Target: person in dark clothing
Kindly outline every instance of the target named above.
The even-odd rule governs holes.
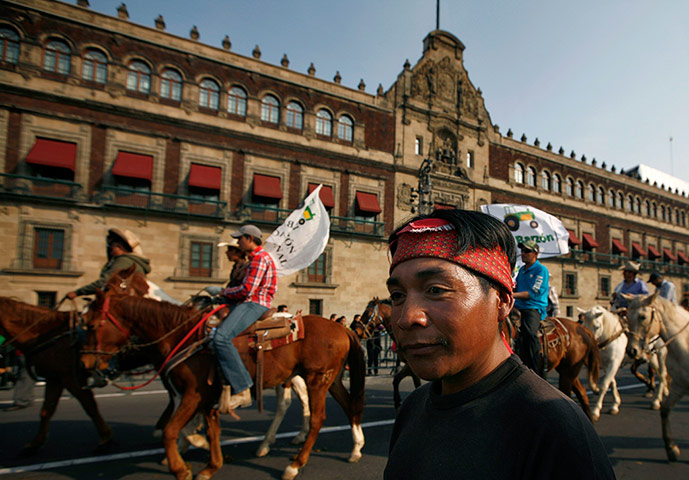
[[[118,271],[136,265],[136,270],[145,275],[151,272],[151,268],[149,259],[143,257],[143,253],[138,238],[131,232],[127,230],[123,232],[117,229],[109,229],[106,239],[107,256],[108,260],[101,270],[98,279],[74,291],[70,291],[65,295],[72,300],[78,296],[95,294],[98,289],[103,289],[106,284],[112,275]]]
[[[511,273],[515,260],[515,243],[510,232],[502,222],[481,212],[458,210],[437,210],[430,215],[415,218],[393,232],[389,240],[392,261],[387,282],[392,302],[391,326],[399,347],[415,374],[430,382],[412,393],[405,401],[395,421],[384,478],[391,480],[429,478],[434,480],[463,478],[512,479],[611,479],[615,476],[602,444],[589,420],[573,402],[521,363],[518,356],[512,354],[500,328],[513,306]]]
[[[381,324],[372,329],[370,338],[366,339],[367,363],[367,370],[368,374],[378,375],[379,358],[382,349],[381,340],[381,331],[378,327],[384,328]]]

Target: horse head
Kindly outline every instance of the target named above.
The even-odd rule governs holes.
[[[81,351],[81,362],[87,370],[107,370],[110,359],[119,352],[121,347],[129,341],[130,335],[129,329],[125,326],[116,311],[117,298],[127,297],[130,293],[119,293],[113,290],[106,292],[100,290],[96,291],[96,297],[82,317],[86,334],[86,338]]]
[[[583,325],[591,331],[596,339],[600,339],[603,335],[603,331],[605,326],[605,313],[607,312],[606,308],[596,305],[588,310],[584,310],[578,307],[577,308],[579,313],[583,314]]]
[[[124,294],[134,296],[143,297],[149,292],[149,286],[144,276],[136,270],[136,265],[132,264],[129,268],[120,270],[114,273],[108,281],[105,287],[104,291],[111,291],[120,294]]]
[[[628,331],[629,340],[627,348],[627,354],[634,360],[642,359],[647,345],[660,335],[662,324],[661,316],[658,311],[659,295],[659,289],[653,295],[636,295],[622,294],[625,299],[629,302],[627,313],[627,317],[629,332]]]

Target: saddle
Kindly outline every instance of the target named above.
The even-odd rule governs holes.
[[[561,353],[568,349],[570,342],[570,335],[568,331],[561,321],[555,317],[548,317],[540,322],[538,336],[544,360],[544,370],[548,371],[548,354],[549,350],[557,350]]]

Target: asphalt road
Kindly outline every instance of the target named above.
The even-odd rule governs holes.
[[[155,382],[134,394],[123,394],[111,387],[98,391],[98,402],[102,412],[114,430],[116,442],[107,452],[94,451],[96,440],[95,429],[76,401],[68,398],[63,399],[54,418],[50,436],[45,447],[34,456],[27,458],[18,457],[22,446],[30,440],[35,432],[40,408],[39,402],[24,410],[0,413],[0,479],[173,479],[160,461],[164,456],[160,442],[151,438],[152,426],[168,399],[159,382]],[[656,477],[670,480],[689,479],[689,397],[673,410],[671,421],[678,445],[683,452],[679,462],[670,465],[666,460],[661,434],[659,414],[649,408],[650,400],[643,396],[644,389],[626,371],[621,377],[623,403],[618,416],[603,415],[595,427],[606,447],[618,479],[646,479]],[[362,460],[357,464],[346,463],[352,443],[345,416],[337,404],[329,397],[327,411],[328,417],[307,466],[299,479],[377,479],[382,477],[394,415],[390,376],[367,377],[367,404],[364,417],[365,445]],[[223,452],[227,463],[214,478],[223,479],[277,479],[299,448],[289,443],[289,438],[300,426],[300,409],[294,400],[280,431],[287,436],[279,439],[267,458],[255,458],[254,452],[271,419],[270,413],[274,408],[274,393],[267,392],[265,412],[259,414],[255,408],[241,410],[242,422],[222,417]],[[208,454],[200,450],[193,450],[184,455],[196,473],[203,467]],[[0,408],[11,403],[11,391],[0,391]],[[408,392],[413,384],[405,379],[403,391]],[[44,393],[42,387],[35,387],[38,398]]]

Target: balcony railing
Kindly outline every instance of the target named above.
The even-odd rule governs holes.
[[[205,199],[180,195],[157,193],[125,187],[105,186],[95,195],[94,202],[106,206],[113,206],[134,209],[147,212],[183,214],[189,216],[224,218],[227,203],[222,201]]]
[[[621,255],[601,253],[590,251],[571,249],[568,257],[558,257],[563,259],[588,264],[592,264],[599,267],[608,268],[618,268],[623,265],[627,261],[631,260],[639,263],[641,272],[648,272],[657,271],[661,273],[679,275],[684,275],[689,276],[689,265],[686,264],[682,265],[666,262],[659,259],[655,260],[639,259],[641,258],[634,259]]]
[[[0,191],[4,194],[28,197],[35,199],[71,201],[83,201],[85,198],[82,192],[82,185],[71,181],[5,173],[0,173]]]
[[[330,215],[331,233],[346,233],[359,235],[380,237],[384,235],[384,223],[365,219],[358,217],[339,217]],[[251,221],[259,224],[276,225],[282,224],[292,211],[288,209],[281,209],[271,205],[255,204],[246,203],[240,208],[239,217],[244,221]]]

